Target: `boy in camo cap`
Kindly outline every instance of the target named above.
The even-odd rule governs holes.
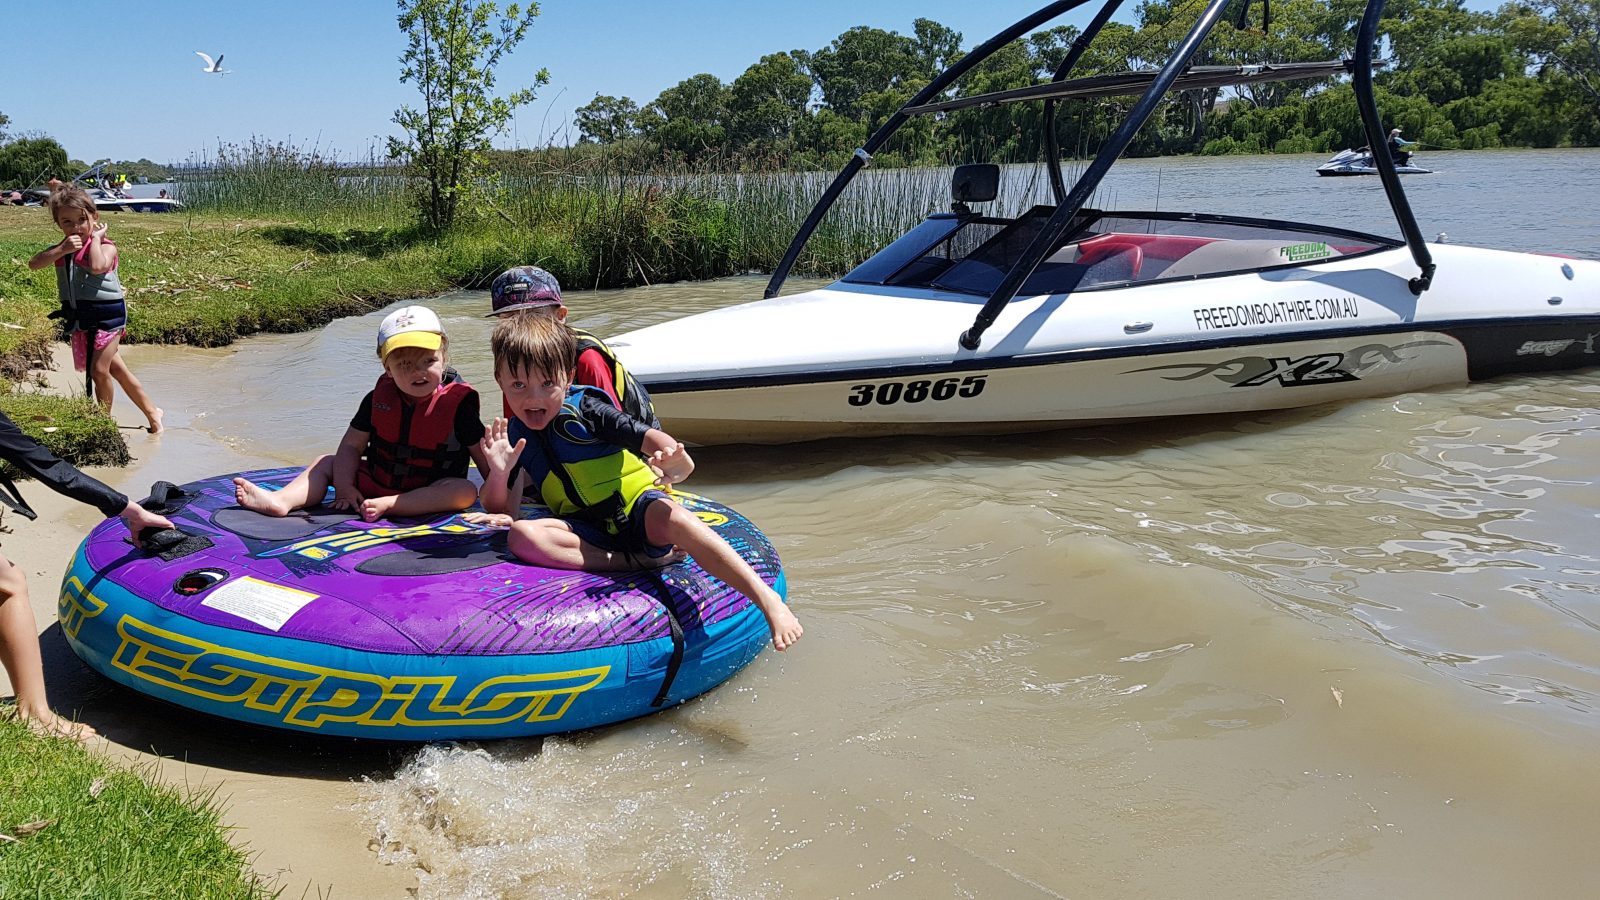
[[[579,353],[572,383],[597,387],[607,394],[615,405],[641,421],[659,428],[660,424],[647,391],[632,378],[615,354],[600,338],[580,329],[573,329],[578,339]],[[562,299],[559,282],[551,273],[537,266],[526,265],[508,269],[495,278],[490,288],[492,307],[489,317],[508,318],[519,315],[550,316],[563,323],[569,313]],[[507,405],[503,410],[507,419],[513,415]]]

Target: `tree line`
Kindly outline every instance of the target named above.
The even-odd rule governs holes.
[[[51,177],[66,179],[90,169],[90,164],[70,158],[65,148],[55,139],[47,135],[32,132],[11,134],[9,116],[0,111],[0,188],[7,189],[43,186]],[[149,181],[166,181],[170,175],[168,169],[146,158],[135,161],[118,161],[102,160],[106,171],[124,175],[131,181],[141,177]]]
[[[907,34],[865,26],[848,29],[824,48],[767,54],[727,84],[704,72],[685,79],[642,106],[627,97],[598,95],[574,116],[581,142],[645,160],[730,164],[753,168],[834,168],[931,79],[963,54],[963,35],[931,19],[919,18]],[[1463,149],[1600,145],[1600,0],[1518,0],[1491,13],[1468,10],[1461,0],[1391,0],[1382,23],[1380,53],[1390,63],[1374,79],[1384,119],[1429,146]],[[1365,142],[1348,78],[1183,92],[1170,95],[1130,148],[1131,156],[1331,151]],[[1216,65],[1332,59],[1351,55],[1364,0],[1275,0],[1264,23],[1260,4],[1250,4],[1245,20],[1220,23],[1193,62]],[[881,165],[935,164],[982,159],[1020,161],[1038,158],[1044,137],[1039,103],[962,110],[912,121],[877,158]],[[1161,66],[1188,30],[1199,0],[1145,0],[1135,10],[1133,23],[1109,22],[1071,77]],[[1036,32],[980,64],[957,84],[956,97],[1029,86],[1049,79],[1080,33],[1073,25]],[[1057,116],[1058,142],[1067,154],[1090,154],[1122,119],[1136,97],[1064,101]]]

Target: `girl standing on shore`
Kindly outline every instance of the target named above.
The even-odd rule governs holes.
[[[65,238],[29,259],[30,270],[55,265],[61,308],[50,316],[67,320],[76,370],[89,372],[90,388],[108,414],[112,406],[115,381],[148,419],[147,431],[156,435],[162,431],[163,410],[156,406],[121,357],[118,346],[126,325],[125,293],[117,277],[118,254],[115,245],[105,237],[107,228],[100,220],[93,198],[74,184],[53,191],[46,205]]]

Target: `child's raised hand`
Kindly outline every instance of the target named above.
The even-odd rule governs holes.
[[[651,454],[647,461],[658,476],[656,484],[663,488],[668,488],[672,485],[686,480],[693,471],[695,464],[682,443],[677,443],[669,448],[658,450]]]
[[[82,237],[76,234],[65,236],[60,246],[64,251],[63,255],[70,255],[74,254],[82,249],[84,245]]]
[[[525,438],[512,445],[509,440],[509,420],[502,417],[496,417],[485,430],[485,434],[480,442],[479,447],[489,464],[492,472],[505,473],[515,465],[525,448],[527,442]]]
[[[91,232],[91,239],[103,239],[108,229],[108,225],[102,221],[94,225]]]

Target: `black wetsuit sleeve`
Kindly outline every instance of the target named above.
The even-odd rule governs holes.
[[[127,497],[61,459],[20,430],[10,418],[0,412],[0,455],[23,472],[69,498],[94,506],[107,516],[119,515],[128,504]]]
[[[480,403],[480,396],[474,389],[463,398],[457,408],[454,426],[456,436],[463,446],[470,447],[477,444],[484,437],[486,430],[481,420]]]
[[[601,440],[637,453],[642,453],[643,439],[652,426],[637,419],[612,404],[598,389],[592,392],[586,390],[581,397],[579,411],[594,435]]]
[[[372,420],[373,392],[369,391],[363,398],[356,414],[349,424],[351,428],[370,434],[374,431]]]

